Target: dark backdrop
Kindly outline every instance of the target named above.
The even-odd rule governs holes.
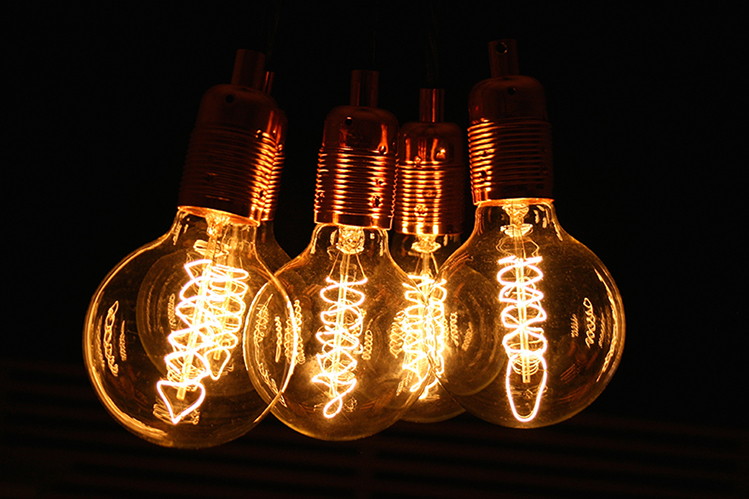
[[[7,148],[3,157],[5,296],[4,358],[9,362],[50,362],[81,366],[80,335],[88,300],[105,274],[130,251],[164,233],[171,223],[184,156],[200,97],[209,86],[229,81],[236,48],[268,51],[270,68],[277,72],[273,95],[288,117],[287,158],[276,224],[278,239],[290,254],[301,252],[311,236],[315,165],[325,115],[333,106],[347,103],[350,69],[380,69],[380,106],[394,112],[401,123],[417,120],[418,88],[425,84],[425,39],[436,39],[437,80],[446,90],[446,120],[467,126],[466,97],[472,85],[488,76],[487,42],[500,38],[518,39],[521,73],[537,78],[545,86],[554,141],[556,205],[561,224],[602,258],[620,286],[627,314],[627,339],[621,366],[606,392],[588,410],[591,414],[738,429],[745,426],[746,279],[744,184],[746,164],[745,20],[733,3],[709,2],[253,2],[190,3],[26,3],[27,7],[5,7],[4,81],[8,84],[3,105]]]

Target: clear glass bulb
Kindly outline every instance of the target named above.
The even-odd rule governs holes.
[[[275,315],[289,318],[290,306],[272,275],[258,257],[255,246],[256,222],[217,210],[181,207],[168,234],[130,254],[108,274],[94,295],[86,317],[83,343],[86,365],[97,394],[114,418],[132,432],[150,442],[169,447],[199,448],[221,444],[245,434],[266,414],[272,399],[263,400],[253,387],[245,366],[241,342],[245,329],[245,317],[258,290],[264,286],[275,289],[278,300],[271,303]],[[267,377],[283,387],[292,368],[284,359],[274,360],[274,351],[260,351],[255,354],[265,359]]]
[[[299,328],[299,342],[294,372],[285,391],[272,409],[273,414],[288,426],[310,437],[327,440],[349,440],[369,436],[388,427],[398,420],[421,392],[421,374],[426,367],[426,355],[417,347],[420,331],[398,314],[410,304],[406,297],[408,278],[393,261],[387,246],[387,232],[383,229],[324,223],[316,225],[311,243],[301,254],[275,273],[293,304],[295,321]],[[256,303],[257,308],[251,311],[251,328],[245,343],[249,366],[260,366],[254,359],[257,344],[282,342],[282,338],[268,340],[263,332],[254,338],[255,323],[260,331],[267,329],[264,325],[282,320],[266,312],[261,305],[277,290],[268,288],[267,293],[261,292]],[[276,390],[265,382],[262,369],[257,367],[250,372],[256,384],[264,388],[261,392],[267,401],[277,395]]]
[[[289,256],[286,252],[280,245],[275,237],[274,224],[274,220],[265,220],[260,222],[257,231],[256,244],[257,252],[262,260],[271,272],[274,272],[292,259]]]
[[[444,360],[443,355],[447,338],[444,301],[447,295],[444,282],[437,279],[439,266],[460,246],[460,234],[436,235],[424,234],[414,235],[395,232],[392,237],[393,259],[405,271],[413,283],[412,291],[408,296],[415,301],[416,310],[413,303],[401,313],[405,315],[410,311],[417,310],[420,317],[419,325],[422,330],[422,348],[432,362],[423,366],[427,369],[422,374],[424,387],[419,397],[403,416],[403,420],[414,422],[436,422],[443,421],[462,413],[463,409],[441,385],[437,377],[444,372]]]
[[[445,318],[448,337],[444,359],[443,385],[467,411],[487,421],[508,427],[529,428],[553,424],[571,417],[592,403],[609,382],[620,360],[624,343],[625,322],[621,297],[609,272],[595,255],[560,228],[551,199],[520,198],[479,202],[473,234],[442,266],[439,278],[445,281],[447,293]]]

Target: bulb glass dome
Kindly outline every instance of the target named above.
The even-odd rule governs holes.
[[[99,397],[116,420],[138,436],[162,446],[191,448],[217,445],[239,437],[252,428],[267,411],[270,401],[262,399],[252,385],[244,363],[241,340],[245,331],[245,317],[260,287],[277,287],[277,282],[257,256],[254,245],[256,223],[218,210],[180,208],[169,233],[132,253],[111,271],[94,295],[85,321],[84,354],[90,377]],[[283,387],[291,371],[289,363],[267,361],[268,376]],[[287,318],[290,309],[279,288],[274,314]]]
[[[291,300],[299,335],[295,370],[286,389],[272,409],[273,414],[290,427],[308,436],[329,440],[348,440],[369,436],[393,424],[419,395],[422,387],[420,374],[426,368],[427,358],[418,346],[419,331],[397,313],[407,307],[407,278],[388,255],[386,230],[335,224],[317,224],[310,247],[275,274]],[[268,331],[266,324],[280,324],[270,343],[281,342],[282,318],[267,312],[262,307],[267,300],[274,301],[277,288],[267,287],[258,297],[250,318],[250,332],[245,343],[250,373],[265,399],[269,400],[279,395],[265,380],[263,365],[255,359],[259,344],[269,341],[262,332],[253,338],[252,331]]]
[[[557,221],[552,201],[548,199],[520,198],[480,203],[476,213],[476,225],[469,239],[444,264],[439,277],[446,282],[445,321],[447,336],[442,384],[468,411],[487,421],[505,426],[525,428],[550,425],[571,417],[592,403],[610,381],[620,360],[624,343],[625,322],[621,297],[607,269],[591,251],[564,231]]]

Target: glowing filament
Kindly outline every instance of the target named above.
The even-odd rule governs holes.
[[[511,332],[505,335],[502,343],[509,358],[505,384],[507,396],[514,416],[517,420],[525,422],[534,419],[538,411],[547,380],[547,366],[544,354],[548,346],[543,329],[537,325],[546,320],[546,313],[542,306],[543,294],[536,286],[543,278],[543,273],[537,265],[543,260],[540,256],[523,258],[512,255],[497,261],[501,267],[496,277],[502,287],[499,294],[499,302],[508,304],[501,312],[502,325]]]
[[[398,339],[404,354],[403,369],[410,374],[406,379],[414,379],[408,390],[413,393],[421,390],[429,375],[426,350],[422,346],[425,340],[428,324],[426,296],[422,290],[424,286],[424,280],[420,280],[418,276],[410,276],[415,284],[404,284],[406,290],[404,295],[409,304],[403,311],[398,330]],[[425,279],[431,281],[427,276]]]
[[[339,280],[326,277],[327,286],[321,290],[320,295],[323,301],[329,304],[329,308],[319,314],[323,325],[316,334],[316,338],[321,345],[322,352],[316,356],[320,372],[312,378],[312,382],[324,385],[327,389],[329,399],[324,408],[323,413],[326,418],[333,418],[343,410],[345,397],[354,390],[357,383],[355,372],[357,361],[355,355],[360,347],[360,337],[362,333],[364,316],[360,307],[365,300],[365,294],[356,288],[365,284],[368,279],[349,280],[346,272],[342,272]],[[344,255],[344,261],[348,262],[349,255]],[[342,269],[347,266],[342,263]]]
[[[107,362],[107,366],[109,367],[110,371],[115,377],[118,376],[119,368],[114,357],[113,350],[114,350],[112,340],[116,314],[119,307],[119,301],[115,301],[111,307],[108,310],[105,322],[103,339],[104,343],[104,351]]]
[[[435,376],[427,385],[423,385],[431,375],[428,361],[430,357],[433,364],[433,374],[440,377],[444,372],[444,364],[443,353],[445,348],[446,326],[444,303],[446,292],[444,285],[444,281],[436,282],[428,273],[420,275],[408,275],[415,284],[407,287],[405,297],[411,304],[405,309],[402,323],[403,349],[406,355],[403,367],[414,374],[416,379],[409,388],[412,393],[421,389],[420,400],[427,399],[434,391],[439,383]]]
[[[424,291],[427,299],[425,339],[425,348],[432,365],[432,371],[436,376],[429,385],[425,387],[419,399],[427,398],[436,390],[439,383],[437,378],[444,374],[444,359],[443,355],[446,348],[446,333],[445,301],[447,294],[444,280],[438,282],[431,279]]]
[[[175,314],[187,327],[172,332],[167,339],[174,350],[165,356],[167,379],[157,382],[157,390],[168,411],[171,422],[176,424],[197,410],[205,399],[206,390],[202,380],[207,377],[217,380],[222,376],[231,358],[232,351],[239,344],[239,335],[246,306],[244,300],[248,287],[249,274],[244,270],[212,263],[208,258],[187,263],[184,267],[190,279],[180,290],[178,303],[174,308]]]

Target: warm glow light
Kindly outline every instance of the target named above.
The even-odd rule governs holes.
[[[505,377],[505,388],[513,415],[519,421],[525,422],[533,420],[538,412],[546,385],[547,377],[547,367],[544,355],[548,346],[541,324],[548,318],[542,304],[544,295],[536,286],[543,278],[543,273],[538,265],[544,259],[540,256],[525,257],[527,253],[535,253],[539,248],[531,241],[524,238],[533,226],[522,223],[528,212],[528,206],[511,204],[504,207],[512,222],[500,229],[506,236],[499,242],[499,251],[512,254],[498,260],[499,268],[497,279],[501,287],[499,301],[508,305],[501,309],[501,323],[509,332],[503,337],[502,344],[509,359]]]
[[[286,117],[263,88],[264,54],[250,50],[237,50],[231,83],[211,86],[203,96],[190,139],[177,201],[177,212],[169,232],[131,253],[104,278],[91,300],[86,317],[83,338],[84,358],[94,390],[110,414],[130,431],[148,441],[165,447],[200,448],[222,444],[245,434],[266,415],[279,396],[264,400],[252,382],[241,346],[248,330],[247,313],[260,289],[274,288],[274,300],[263,304],[266,317],[276,316],[281,324],[293,323],[291,304],[266,263],[279,263],[271,222],[281,168]],[[263,343],[251,353],[262,368],[267,385],[283,390],[294,370],[296,331],[292,326],[287,334],[290,353],[279,352],[276,344]]]
[[[565,233],[556,220],[552,203],[545,199],[521,198],[481,203],[477,211],[474,232],[468,242],[446,262],[439,277],[445,280],[449,299],[445,300],[445,313],[449,319],[449,339],[445,341],[444,374],[439,376],[442,385],[469,412],[490,422],[517,428],[532,428],[556,423],[574,415],[592,402],[611,377],[621,355],[624,331],[621,301],[613,281],[603,265],[588,249]]]
[[[444,362],[442,355],[444,347],[446,322],[444,308],[444,301],[446,294],[443,281],[437,282],[428,274],[417,275],[412,273],[409,277],[415,284],[406,284],[405,298],[411,303],[404,311],[400,328],[400,334],[403,350],[406,354],[406,360],[403,367],[414,374],[415,380],[409,388],[412,392],[421,391],[419,399],[424,400],[432,396],[439,387],[439,382],[433,374],[439,376],[442,372]],[[434,365],[432,371],[427,360],[430,356]]]
[[[256,294],[262,288],[278,289],[274,301],[264,304],[267,317],[278,317],[282,325],[291,324],[292,308],[276,281],[254,252],[255,224],[214,210],[179,209],[172,228],[161,238],[131,254],[114,269],[95,293],[86,320],[84,343],[87,366],[98,395],[112,415],[127,428],[148,441],[170,447],[197,448],[215,445],[237,438],[251,429],[268,411],[272,401],[265,402],[253,387],[241,347],[243,335],[248,328],[246,316]],[[282,389],[291,375],[297,341],[294,327],[282,332],[288,345],[279,354],[276,343],[259,345],[254,358],[262,363],[267,383]]]
[[[398,347],[406,353],[404,368],[412,373],[413,382],[408,386],[409,391],[418,392],[418,398],[401,419],[413,422],[435,422],[445,420],[464,411],[443,389],[438,378],[444,374],[446,344],[448,340],[449,328],[445,307],[445,300],[447,295],[446,282],[442,279],[436,279],[439,265],[459,244],[459,237],[429,234],[411,234],[407,235],[396,233],[394,243],[399,265],[407,271],[411,284],[406,285],[405,297],[410,304],[400,312],[401,323],[397,328],[397,340]]]
[[[391,349],[402,350],[404,354],[403,369],[411,373],[412,382],[407,389],[412,392],[420,391],[429,376],[429,370],[426,353],[423,347],[428,320],[427,315],[427,309],[425,296],[418,282],[413,279],[414,276],[409,276],[414,283],[404,283],[405,290],[404,295],[409,304],[399,315],[399,321],[395,324],[391,334]]]
[[[323,326],[315,335],[321,346],[322,352],[315,355],[321,372],[312,378],[312,382],[324,385],[327,389],[330,399],[325,405],[323,415],[327,418],[333,418],[342,411],[346,395],[353,391],[357,383],[355,371],[357,364],[356,354],[360,347],[360,338],[363,326],[363,313],[360,307],[365,301],[365,294],[356,288],[366,284],[367,278],[349,281],[350,254],[344,254],[340,266],[340,274],[338,279],[326,278],[328,285],[320,291],[321,300],[331,305],[328,310],[321,312],[320,316]]]
[[[347,440],[368,436],[394,423],[419,396],[422,384],[416,377],[428,372],[426,358],[419,342],[422,330],[409,328],[404,320],[406,308],[418,302],[408,302],[404,296],[404,284],[408,279],[387,254],[387,233],[381,229],[320,223],[315,230],[311,245],[302,254],[280,269],[276,275],[287,290],[294,309],[293,321],[300,333],[297,337],[300,342],[295,369],[287,387],[271,410],[276,417],[294,429],[314,438],[329,440]],[[265,399],[278,395],[277,388],[266,379],[264,366],[253,358],[253,352],[263,343],[281,344],[281,334],[287,328],[273,315],[266,312],[262,304],[274,301],[275,290],[259,293],[249,314],[250,327],[245,346],[253,382],[264,389]],[[409,339],[403,337],[402,327],[407,327]]]
[[[328,440],[349,440],[369,436],[393,424],[419,395],[405,389],[411,382],[412,373],[404,370],[405,352],[392,349],[391,333],[398,313],[406,308],[402,285],[409,279],[390,257],[387,231],[391,226],[395,173],[395,142],[398,120],[389,112],[376,108],[378,72],[358,70],[352,73],[350,105],[336,107],[326,116],[318,162],[315,192],[315,226],[309,246],[300,254],[279,268],[275,275],[294,307],[294,322],[305,358],[297,363],[286,390],[271,411],[283,423],[307,436]],[[257,296],[248,315],[253,338],[244,342],[250,376],[266,400],[275,395],[275,388],[265,380],[262,365],[254,360],[255,345],[263,341],[253,327],[270,323],[271,316],[263,317],[262,303],[273,299],[278,290],[269,289]]]
[[[439,385],[437,377],[444,373],[444,362],[443,353],[445,348],[446,324],[444,301],[447,295],[444,280],[436,281],[434,277],[438,270],[438,264],[434,254],[441,249],[442,245],[436,241],[436,236],[420,235],[412,245],[412,251],[417,255],[416,271],[408,276],[415,284],[422,302],[420,327],[422,331],[420,338],[421,344],[420,350],[424,352],[432,362],[431,371],[428,363],[424,365],[424,378],[431,376],[431,380],[423,389],[419,399],[424,400],[436,395]]]
[[[157,390],[168,411],[171,422],[175,425],[198,410],[205,398],[206,389],[202,382],[207,376],[216,381],[220,378],[230,359],[233,350],[239,343],[239,334],[246,306],[244,301],[248,288],[246,282],[250,274],[243,270],[213,263],[207,258],[186,263],[184,268],[190,278],[180,291],[179,296],[180,301],[173,311],[187,327],[171,332],[168,340],[174,351],[164,356],[167,367],[167,379],[157,381]],[[160,413],[157,403],[155,415]]]
[[[113,376],[117,377],[119,372],[119,367],[116,362],[112,340],[114,333],[114,327],[116,318],[116,314],[119,308],[119,301],[115,301],[107,311],[107,315],[105,320],[103,337],[104,353],[108,367]]]
[[[444,374],[444,356],[447,327],[444,302],[447,295],[444,280],[436,281],[430,277],[423,287],[423,292],[427,301],[425,339],[425,349],[432,363],[432,373],[437,376],[425,387],[419,399],[427,399],[435,394],[439,387],[438,377]]]

